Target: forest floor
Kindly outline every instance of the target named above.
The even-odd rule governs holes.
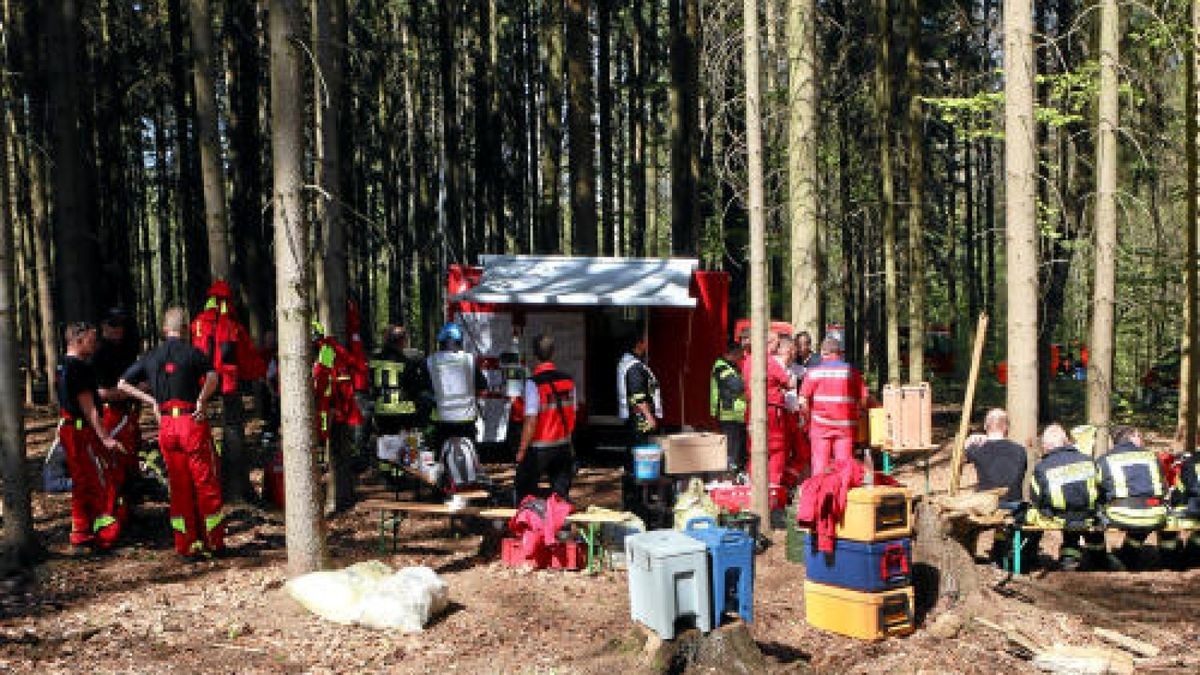
[[[331,624],[308,613],[286,595],[283,521],[281,512],[245,507],[233,511],[229,539],[231,558],[185,564],[172,552],[165,503],[142,504],[123,546],[102,556],[78,558],[68,556],[69,494],[34,494],[35,525],[49,551],[46,560],[30,574],[0,582],[0,672],[179,672],[183,673],[370,672],[589,673],[646,672],[646,662],[632,640],[625,572],[586,573],[511,569],[481,552],[482,535],[452,531],[444,518],[409,519],[403,524],[398,552],[379,556],[377,515],[353,510],[329,521],[329,541],[335,567],[377,558],[394,567],[426,564],[449,583],[451,605],[421,633],[408,635]],[[977,558],[985,597],[970,608],[938,605],[911,637],[870,644],[818,631],[804,623],[803,567],[786,561],[782,532],[774,532],[774,544],[757,559],[752,636],[767,657],[770,672],[1030,672],[1033,666],[1011,649],[1003,635],[970,620],[952,637],[936,637],[927,629],[945,612],[968,614],[1019,627],[1042,643],[1101,646],[1091,628],[1106,627],[1161,647],[1161,656],[1138,661],[1138,672],[1200,672],[1200,572],[1083,573],[1039,572],[1013,579]],[[573,497],[581,504],[619,505],[619,468],[589,467],[582,472]],[[53,432],[53,421],[44,411],[29,422],[30,471],[35,475]],[[948,485],[949,443],[932,457],[932,486],[935,493]],[[896,475],[920,494],[925,477],[918,464],[900,464]],[[958,414],[952,409],[937,410],[938,438],[949,438]],[[1056,544],[1049,535],[1043,552],[1052,552]]]

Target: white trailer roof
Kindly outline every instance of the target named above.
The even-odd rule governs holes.
[[[636,306],[696,307],[696,300],[689,295],[691,275],[699,267],[696,259],[625,258],[556,256],[484,255],[480,259],[484,271],[480,284],[464,292],[452,296],[451,300],[496,304],[591,306],[599,305]]]

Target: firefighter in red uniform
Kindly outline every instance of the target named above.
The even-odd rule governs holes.
[[[58,430],[59,439],[65,451],[67,465],[72,481],[72,525],[70,540],[72,547],[94,546],[100,549],[110,548],[119,537],[121,526],[116,517],[116,492],[112,468],[114,464],[113,457],[120,445],[103,429],[95,374],[88,360],[96,351],[97,331],[94,325],[84,322],[70,324],[65,331],[67,353],[59,365],[57,388],[62,420]]]
[[[354,379],[353,372],[355,358],[330,335],[325,334],[324,327],[318,322],[313,322],[313,329],[317,359],[314,363],[312,372],[314,393],[316,398],[317,426],[318,440],[323,443],[328,440],[332,424],[344,424],[357,427],[364,423],[354,395]]]
[[[208,289],[205,307],[194,319],[190,327],[191,343],[210,359],[219,377],[219,392],[222,396],[222,448],[221,459],[225,499],[232,501],[241,500],[252,501],[256,499],[249,477],[249,461],[245,458],[242,397],[239,393],[239,381],[249,382],[265,377],[266,367],[248,332],[238,321],[235,315],[231,289],[225,281],[217,279]]]
[[[557,369],[552,361],[555,347],[553,337],[544,333],[533,341],[533,352],[538,363],[526,381],[524,396],[525,413],[520,442],[516,456],[515,497],[518,504],[528,495],[535,493],[539,479],[543,473],[548,475],[552,491],[563,499],[567,500],[574,473],[574,457],[570,438],[576,423],[576,392],[572,377]]]
[[[119,377],[137,359],[138,343],[134,326],[127,312],[119,308],[111,308],[101,322],[98,346],[92,361],[102,405],[102,417],[105,430],[118,441],[119,447],[114,455],[113,473],[117,492],[117,516],[124,522],[130,500],[130,491],[139,475],[139,453],[141,448],[140,407],[137,401],[128,397],[116,387]]]
[[[809,415],[812,476],[821,475],[830,464],[831,456],[835,460],[852,460],[854,440],[861,411],[868,401],[869,393],[861,374],[843,360],[843,351],[840,341],[835,338],[827,338],[822,342],[821,353],[822,361],[818,366],[808,369],[801,387],[800,398]]]
[[[789,425],[795,425],[796,421],[788,411],[786,405],[786,392],[792,385],[792,379],[780,360],[776,357],[779,345],[779,335],[774,332],[768,332],[767,343],[767,370],[766,374],[768,477],[770,485],[782,485],[791,450],[790,443],[791,436]],[[753,359],[748,356],[742,362],[744,382],[751,383]],[[749,421],[750,402],[753,393],[749,387],[746,392],[747,404],[747,424]],[[748,439],[748,449],[752,446]],[[749,467],[753,474],[753,466]]]
[[[210,359],[183,339],[187,322],[185,310],[177,307],[167,310],[163,322],[164,342],[134,363],[122,376],[118,386],[122,391],[152,407],[160,426],[159,443],[168,471],[171,523],[176,551],[181,555],[194,558],[219,553],[224,550],[224,516],[218,462],[209,425],[205,416],[205,406],[218,388],[218,375]],[[134,385],[148,381],[151,395]]]

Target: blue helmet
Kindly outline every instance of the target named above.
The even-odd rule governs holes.
[[[463,339],[463,334],[461,328],[453,322],[447,322],[439,331],[436,338],[439,343],[453,341],[461,343]]]

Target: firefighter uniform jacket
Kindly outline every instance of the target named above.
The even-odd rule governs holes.
[[[431,386],[424,358],[416,350],[406,349],[401,354],[389,348],[380,352],[369,362],[371,393],[374,400],[374,415],[382,416],[426,417],[428,412],[424,398]]]
[[[536,393],[536,405],[526,404],[526,414],[536,414],[537,418],[530,446],[536,448],[561,446],[569,443],[576,424],[576,393],[575,386],[570,376],[556,369],[552,362],[544,362],[534,369],[529,380],[535,390],[531,392],[527,386],[526,395]]]
[[[820,365],[808,370],[801,386],[800,396],[810,402],[811,419],[814,425],[843,429],[853,435],[858,426],[861,405],[869,398],[869,392],[861,374],[849,364],[839,360],[823,360]]]
[[[1183,513],[1190,518],[1200,518],[1200,462],[1197,453],[1193,452],[1180,464],[1175,493],[1174,503],[1182,508]]]
[[[618,416],[627,422],[632,417],[638,430],[643,432],[649,428],[649,424],[636,409],[637,404],[648,403],[655,419],[661,419],[663,413],[658,381],[647,365],[637,355],[627,352],[622,357],[618,365]]]
[[[1065,446],[1052,450],[1041,459],[1034,468],[1031,495],[1033,503],[1041,514],[1049,518],[1060,518],[1070,525],[1084,525],[1093,517],[1098,495],[1097,483],[1098,479],[1096,468],[1091,458],[1072,446]]]
[[[238,322],[233,313],[232,293],[228,285],[222,280],[217,280],[208,288],[206,307],[196,316],[191,325],[192,344],[210,358],[220,377],[219,391],[226,396],[237,392],[239,380],[250,381],[266,376],[266,366],[252,342],[246,329]]]
[[[744,422],[746,406],[745,383],[739,370],[732,364],[724,358],[718,358],[714,364],[710,380],[710,414],[720,422],[733,422],[740,423]]]
[[[1153,529],[1162,525],[1166,517],[1165,495],[1166,485],[1157,456],[1154,452],[1125,442],[1114,447],[1096,462],[1100,478],[1100,491],[1099,500],[1102,505],[1104,516],[1111,522],[1122,527],[1134,529]]]

